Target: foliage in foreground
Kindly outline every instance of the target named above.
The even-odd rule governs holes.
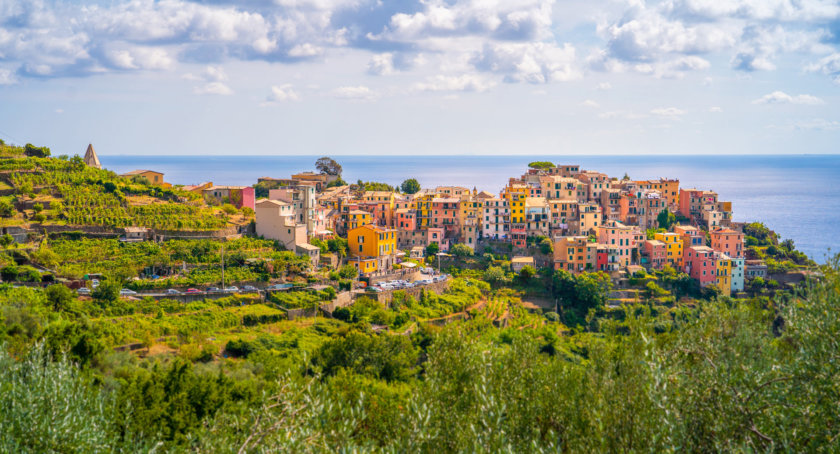
[[[600,333],[580,333],[564,339],[542,330],[499,329],[478,318],[437,330],[424,328],[409,336],[373,333],[347,324],[308,359],[275,376],[269,387],[243,386],[256,380],[220,370],[200,372],[177,362],[161,369],[120,372],[128,376],[99,386],[88,368],[81,370],[60,358],[52,362],[36,348],[19,361],[0,352],[0,450],[22,452],[146,451],[159,443],[158,451],[229,452],[319,452],[337,449],[413,452],[510,451],[514,452],[717,451],[837,451],[840,447],[840,413],[836,412],[840,395],[840,351],[835,343],[840,331],[840,285],[836,265],[822,282],[801,295],[761,305],[727,299],[704,304],[694,313],[675,315],[665,330],[640,306],[628,311],[623,321],[602,320]]]

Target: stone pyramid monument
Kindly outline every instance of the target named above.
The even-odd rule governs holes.
[[[84,161],[86,165],[99,169],[102,168],[101,164],[95,151],[91,144],[89,144],[86,150],[85,156],[84,157]]]

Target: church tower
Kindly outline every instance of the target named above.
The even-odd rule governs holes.
[[[99,169],[103,168],[102,167],[95,151],[91,144],[89,144],[84,157],[84,161],[86,165]]]

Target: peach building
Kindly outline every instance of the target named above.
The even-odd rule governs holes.
[[[572,235],[588,235],[595,232],[598,226],[600,225],[602,217],[602,211],[600,206],[596,204],[587,203],[585,204],[578,204],[578,216],[569,223],[569,233]]]
[[[646,259],[646,263],[650,268],[660,270],[667,264],[666,257],[667,252],[665,243],[657,240],[646,240],[643,244],[643,255]]]
[[[586,271],[595,271],[597,267],[597,243],[589,241],[589,238],[585,236],[566,236],[556,240],[554,244],[554,259],[555,269],[560,270],[565,270],[577,274]]]
[[[681,237],[676,233],[661,233],[659,232],[654,234],[654,239],[663,242],[666,246],[666,261],[668,265],[679,271],[684,270],[683,249],[683,243]]]
[[[714,251],[710,248],[706,246],[692,246],[687,250],[685,259],[686,263],[685,270],[688,275],[699,282],[702,287],[716,282],[717,277],[716,272],[716,261],[714,255]]]
[[[597,240],[599,244],[603,244],[616,249],[618,263],[620,267],[628,267],[632,262],[634,252],[637,248],[635,241],[636,236],[633,228],[616,221],[608,221],[597,228]]]
[[[719,228],[711,231],[711,246],[713,250],[726,254],[733,258],[744,258],[744,234],[728,228]]]
[[[717,205],[717,193],[710,191],[706,191],[694,189],[680,189],[679,202],[679,212],[685,216],[698,215],[703,211],[702,209],[705,204]]]
[[[705,244],[703,231],[693,226],[687,225],[678,225],[674,227],[674,233],[678,234],[682,238],[683,244],[683,250],[685,251],[692,246],[701,246]]]

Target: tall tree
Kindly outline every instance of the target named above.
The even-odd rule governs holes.
[[[342,175],[342,169],[341,165],[334,160],[328,157],[322,157],[316,161],[315,165],[316,169],[325,174],[332,175]]]
[[[406,194],[414,194],[418,192],[421,188],[419,183],[416,179],[412,178],[406,180],[402,182],[401,187],[401,191]]]
[[[667,209],[664,209],[658,214],[657,219],[660,228],[668,230],[676,221],[676,216]]]

